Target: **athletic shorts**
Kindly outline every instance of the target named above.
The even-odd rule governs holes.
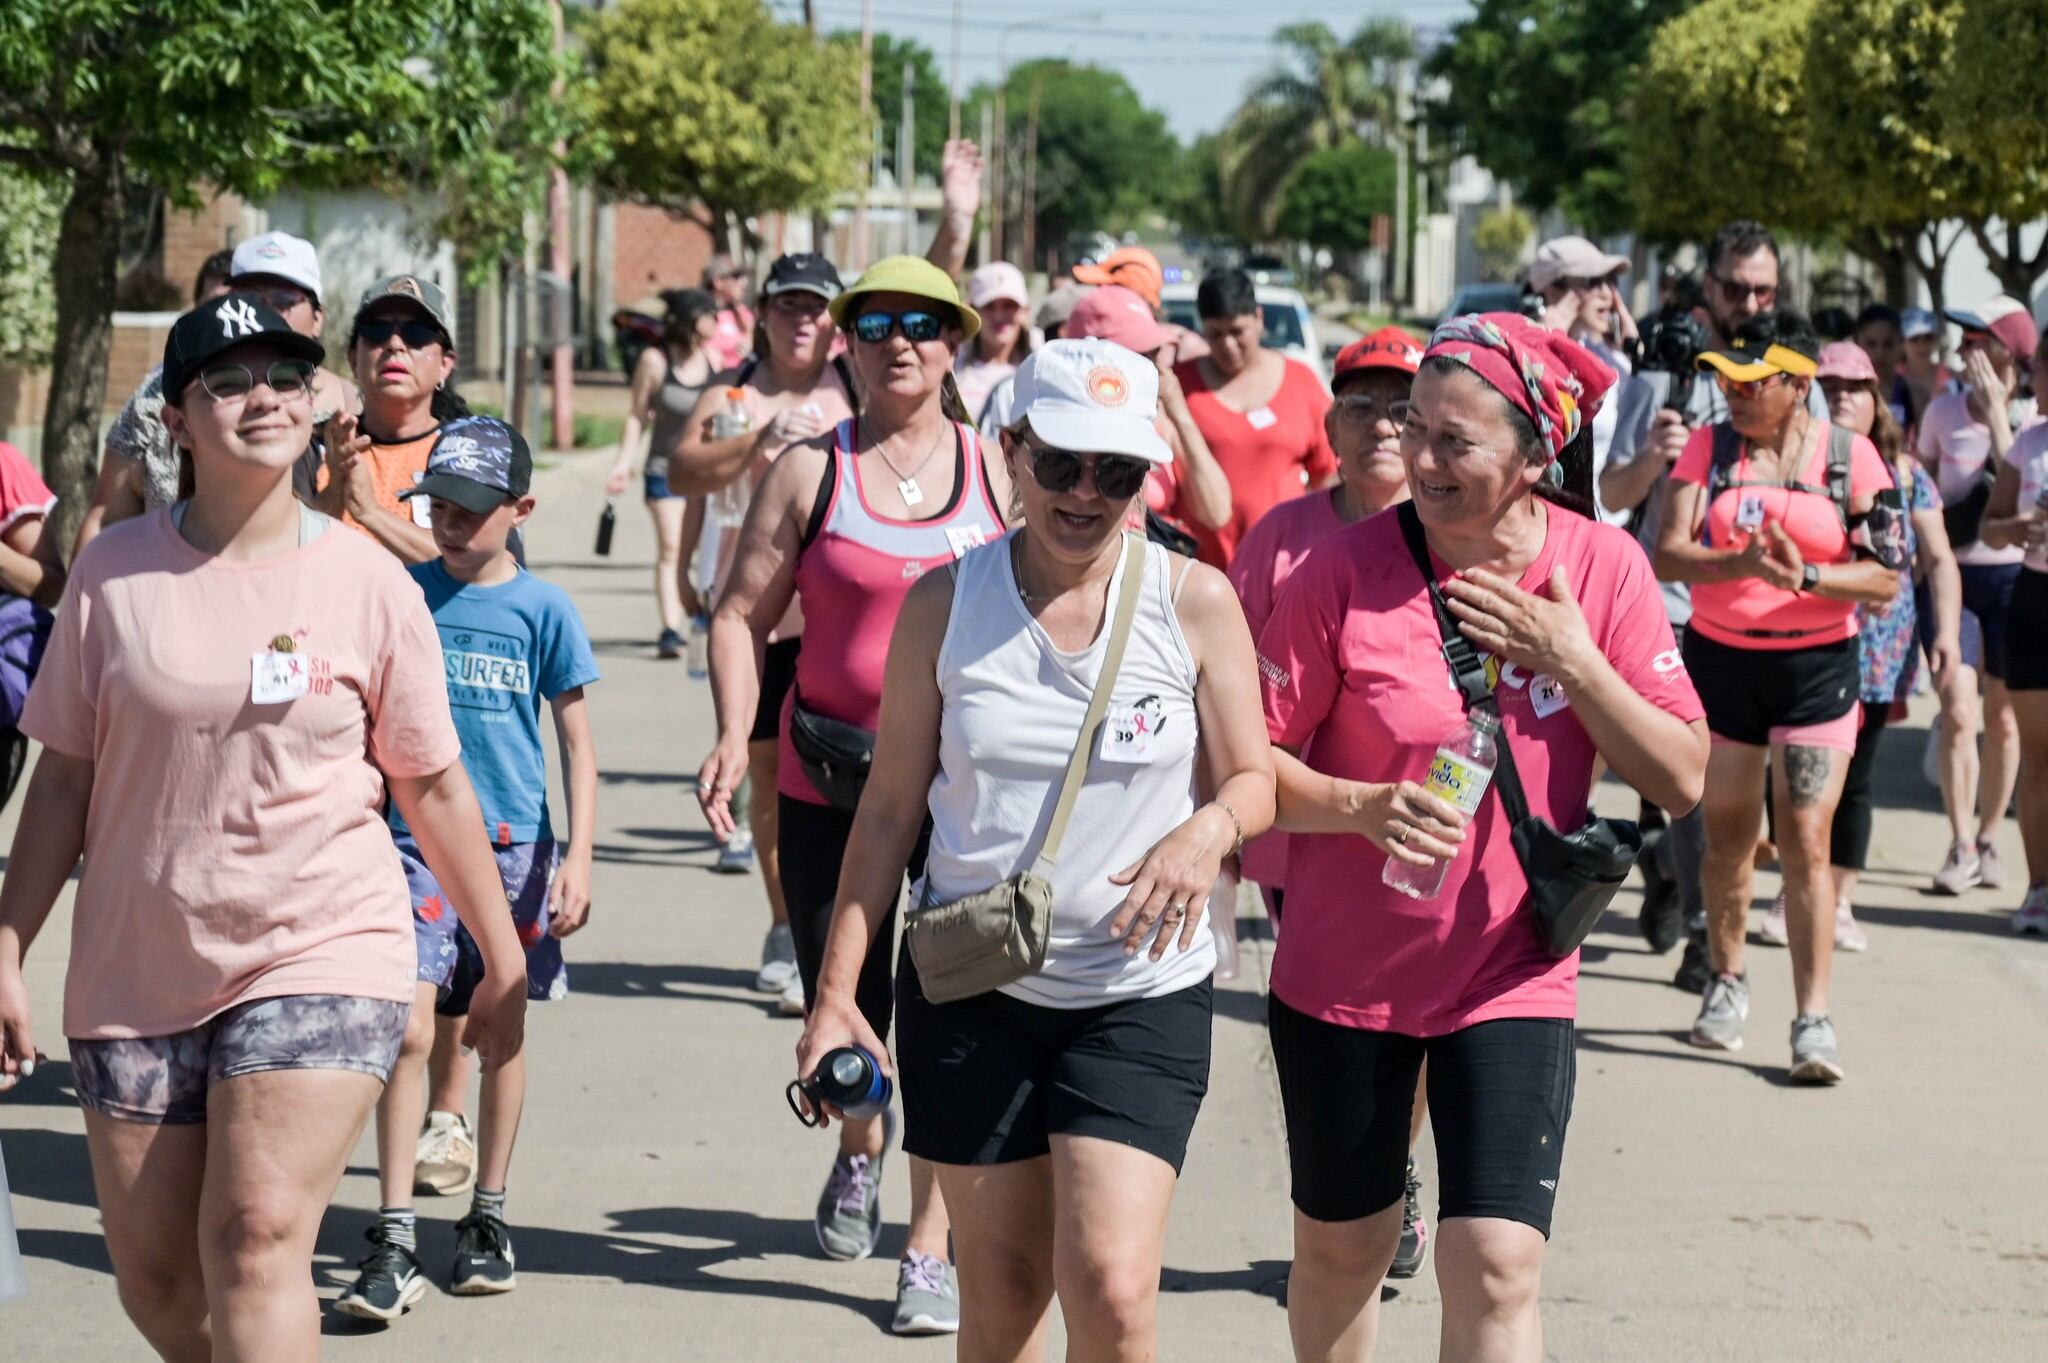
[[[419,981],[437,987],[437,1013],[444,1005],[461,1004],[452,1015],[462,1016],[484,969],[481,954],[469,932],[460,925],[454,908],[410,836],[395,838],[412,900]],[[533,843],[498,845],[493,848],[503,886],[526,957],[529,1000],[546,1001],[566,996],[568,978],[560,940],[549,933],[552,916],[548,893],[558,858],[556,843],[548,840]]]
[[[2009,608],[2003,630],[2003,677],[2009,689],[2015,691],[2048,690],[2048,574],[2030,569],[2022,572],[2011,591]]]
[[[772,742],[778,740],[785,698],[794,685],[797,662],[802,640],[798,638],[770,642],[765,649],[759,701],[749,737],[751,742]]]
[[[1306,1216],[1322,1222],[1349,1222],[1396,1207],[1404,1197],[1410,1126],[1418,1074],[1427,1058],[1427,1105],[1438,1158],[1439,1217],[1496,1217],[1532,1226],[1548,1239],[1575,1084],[1575,1029],[1571,1019],[1496,1019],[1432,1038],[1346,1027],[1308,1016],[1269,996],[1268,1021],[1286,1123],[1294,1205]]]
[[[906,1152],[946,1165],[997,1165],[1045,1156],[1053,1134],[1098,1138],[1152,1154],[1179,1172],[1209,1078],[1214,986],[1209,979],[1165,995],[1073,1009],[1046,1007],[994,991],[945,1005],[928,1002],[906,950],[897,974],[898,1036],[894,1052],[904,1097]]]
[[[1860,686],[1859,641],[1855,638],[1800,649],[1750,649],[1723,644],[1688,626],[1682,644],[1685,665],[1703,705],[1712,737],[1722,742],[1758,746],[1776,743],[1853,752],[1858,724]]]
[[[778,794],[778,842],[793,854],[781,859],[782,883],[795,956],[806,1002],[814,999],[836,901],[840,870],[855,817],[852,813]],[[870,944],[856,987],[856,1004],[878,1039],[887,1041],[893,1009],[892,958],[896,948],[897,908],[894,901]],[[914,846],[906,873],[913,882],[921,878],[929,844],[929,820]]]
[[[665,459],[649,458],[643,474],[643,490],[644,500],[649,503],[670,499],[676,496],[670,489],[667,477],[667,463]]]
[[[272,997],[234,1006],[192,1029],[160,1037],[68,1041],[75,1088],[81,1106],[119,1120],[162,1125],[204,1124],[211,1085],[258,1072],[305,1069],[352,1071],[387,1081],[403,1040],[411,1004],[348,995],[308,994]]]
[[[1966,615],[1975,615],[1981,627],[1983,640],[1982,671],[1992,678],[2005,680],[2009,610],[2015,586],[2023,570],[2020,564],[1990,565],[1959,564],[1962,592],[1962,605]]]

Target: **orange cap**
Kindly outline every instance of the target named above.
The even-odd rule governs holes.
[[[1093,285],[1119,285],[1131,289],[1155,309],[1159,307],[1164,279],[1163,270],[1156,256],[1143,247],[1123,247],[1112,252],[1100,262],[1075,266],[1071,274],[1077,282]]]

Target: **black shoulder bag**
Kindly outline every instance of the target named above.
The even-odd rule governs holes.
[[[1510,825],[1512,842],[1529,887],[1528,903],[1538,917],[1539,933],[1551,954],[1562,957],[1576,951],[1598,922],[1635,863],[1643,842],[1637,823],[1594,816],[1572,834],[1561,833],[1543,817],[1531,814],[1504,723],[1500,729],[1498,763],[1493,782]],[[1451,666],[1466,709],[1487,709],[1498,716],[1498,707],[1476,649],[1462,633],[1435,580],[1422,525],[1411,503],[1402,503],[1397,512],[1405,540],[1426,585],[1439,626],[1446,662]]]

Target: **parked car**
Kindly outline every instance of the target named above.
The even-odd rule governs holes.
[[[1517,283],[1472,283],[1458,287],[1448,305],[1437,321],[1474,313],[1521,311],[1522,286]]]
[[[1307,366],[1327,388],[1329,372],[1316,334],[1312,310],[1297,289],[1261,284],[1254,289],[1261,312],[1263,325],[1262,345],[1279,350]],[[1200,320],[1196,305],[1196,286],[1192,283],[1167,284],[1162,290],[1161,309],[1166,321],[1200,332]]]

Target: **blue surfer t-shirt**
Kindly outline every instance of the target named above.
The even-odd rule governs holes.
[[[482,808],[487,834],[494,844],[533,842],[553,838],[547,803],[546,763],[540,724],[541,704],[600,677],[581,617],[565,592],[521,569],[512,581],[490,587],[456,581],[438,559],[408,567],[424,594],[440,637],[452,715],[462,745],[462,760]],[[395,804],[389,815],[394,831],[407,832]]]

